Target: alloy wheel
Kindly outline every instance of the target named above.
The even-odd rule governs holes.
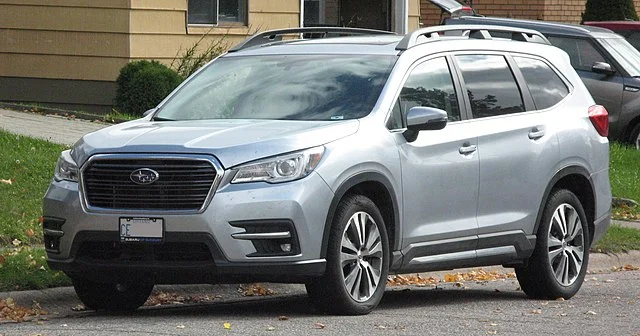
[[[386,281],[381,276],[383,264],[383,250],[380,232],[376,223],[372,217],[368,213],[360,211],[353,214],[348,221],[342,236],[340,259],[345,288],[352,298],[358,302],[363,302],[368,300],[375,292],[381,281]]]
[[[570,286],[576,281],[583,265],[585,253],[585,238],[580,217],[574,207],[566,203],[561,203],[555,210],[550,222],[548,237],[548,259],[552,270],[558,283],[564,286]]]

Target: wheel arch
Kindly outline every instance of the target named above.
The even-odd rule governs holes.
[[[322,240],[321,253],[321,258],[325,258],[327,254],[329,235],[333,220],[338,204],[346,195],[353,194],[359,194],[369,197],[376,205],[381,212],[389,239],[390,247],[390,252],[397,250],[400,244],[400,227],[399,204],[392,184],[384,175],[377,172],[364,172],[353,176],[346,180],[338,187],[330,204],[329,210],[326,217]]]
[[[567,189],[576,195],[580,201],[584,210],[587,219],[589,231],[589,245],[593,238],[596,206],[595,193],[594,187],[590,178],[590,175],[586,169],[580,166],[570,166],[562,169],[553,177],[547,186],[541,203],[537,215],[533,234],[535,234],[538,230],[545,206],[552,191],[556,189]]]

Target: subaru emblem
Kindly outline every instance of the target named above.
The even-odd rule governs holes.
[[[159,174],[155,171],[151,169],[147,168],[141,168],[134,171],[130,174],[130,179],[135,183],[141,185],[146,185],[151,184],[158,180]]]

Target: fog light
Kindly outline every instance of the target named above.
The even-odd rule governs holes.
[[[280,247],[283,252],[291,252],[291,249],[292,245],[288,243],[284,244],[280,244]]]

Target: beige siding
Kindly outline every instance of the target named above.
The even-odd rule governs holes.
[[[120,69],[128,62],[128,58],[73,56],[45,55],[31,54],[12,54],[0,53],[0,70],[2,76],[13,77],[47,78],[54,79],[94,80],[109,81],[115,81]]]
[[[408,25],[408,31],[410,32],[420,28],[420,0],[410,0],[409,2]]]

